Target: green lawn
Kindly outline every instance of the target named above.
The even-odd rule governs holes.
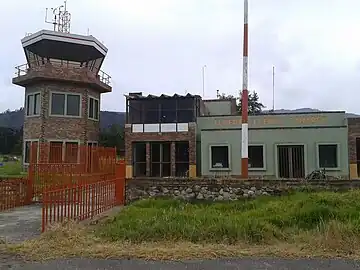
[[[333,240],[360,240],[360,191],[351,191],[344,193],[325,192],[317,193],[299,193],[283,197],[265,197],[252,200],[232,202],[202,203],[190,203],[178,200],[154,199],[139,201],[126,208],[112,220],[101,226],[97,231],[97,235],[107,240],[114,241],[129,241],[135,243],[143,242],[182,241],[196,243],[213,243],[234,244],[238,243],[259,244],[270,243],[277,241],[288,243],[299,241],[311,241],[317,238],[320,242],[330,235]]]
[[[18,252],[33,259],[43,260],[59,258],[79,257],[98,258],[136,258],[152,260],[177,260],[229,258],[248,256],[285,257],[339,257],[360,259],[360,190],[341,193],[326,192],[316,193],[299,193],[282,197],[267,197],[244,201],[207,203],[189,203],[179,200],[155,199],[139,201],[122,209],[120,213],[96,225],[89,226],[73,223],[57,225],[38,239],[25,242],[18,246],[8,247],[12,251]]]
[[[26,173],[24,173],[22,169],[22,165],[21,161],[15,161],[3,162],[1,156],[0,159],[0,163],[3,163],[3,165],[4,166],[0,167],[0,177],[21,177],[26,175]]]

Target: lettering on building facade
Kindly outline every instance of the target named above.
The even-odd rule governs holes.
[[[327,117],[322,115],[317,116],[311,115],[306,115],[302,116],[290,116],[285,118],[281,117],[273,117],[275,116],[257,118],[253,119],[249,119],[249,126],[255,127],[258,126],[266,126],[268,125],[273,126],[277,126],[300,125],[311,125],[323,123],[327,120]],[[215,125],[220,126],[241,126],[242,122],[241,116],[237,119],[215,119]]]

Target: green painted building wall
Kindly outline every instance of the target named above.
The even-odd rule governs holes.
[[[249,146],[254,145],[263,145],[264,149],[264,169],[253,169],[249,168],[249,175],[270,177],[278,177],[277,150],[277,145],[304,145],[304,155],[305,175],[306,175],[319,168],[318,161],[319,157],[318,150],[319,144],[337,144],[337,152],[338,164],[337,168],[326,169],[328,175],[347,177],[349,173],[348,156],[348,147],[347,143],[348,139],[345,112],[326,112],[328,113],[265,115],[249,116]],[[200,167],[199,173],[204,176],[211,176],[219,173],[233,175],[241,175],[241,117],[237,116],[224,116],[222,117],[199,117],[197,121],[198,151],[197,156]],[[211,169],[210,150],[211,145],[228,145],[230,158],[230,166],[229,170],[215,170]]]

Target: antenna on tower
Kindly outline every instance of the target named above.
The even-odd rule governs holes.
[[[53,31],[57,31],[66,33],[70,33],[70,29],[71,15],[67,10],[67,0],[65,0],[63,5],[59,6],[60,7],[52,8],[50,9],[53,14],[53,16],[52,20],[48,20],[48,8],[46,8],[45,23],[53,24]]]

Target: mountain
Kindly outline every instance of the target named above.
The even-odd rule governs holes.
[[[20,129],[23,124],[24,115],[24,111],[22,107],[21,109],[13,111],[8,110],[0,114],[0,127],[3,127],[15,129]],[[111,127],[111,125],[116,124],[121,126],[125,126],[125,112],[121,112],[101,111],[100,114],[100,128],[105,129]],[[317,109],[307,108],[298,108],[300,109],[289,110],[283,109],[275,110],[274,113],[293,113],[314,112],[321,112]],[[351,113],[346,113],[346,117],[360,117],[360,115],[355,114]],[[270,111],[263,111],[266,113],[270,113]]]
[[[15,129],[19,129],[22,127],[24,118],[24,111],[22,107],[21,109],[13,111],[8,110],[2,113],[0,113],[0,127],[3,127]],[[119,112],[101,111],[100,114],[100,128],[103,129],[110,127],[112,126],[110,125],[116,124],[122,126],[126,125],[125,124],[125,112]]]
[[[310,108],[301,108],[292,110],[286,109],[281,109],[272,111],[268,110],[264,111],[266,113],[301,113],[321,112],[321,110]],[[351,113],[346,113],[346,117],[349,118],[353,118],[360,117],[360,115],[355,114]]]

